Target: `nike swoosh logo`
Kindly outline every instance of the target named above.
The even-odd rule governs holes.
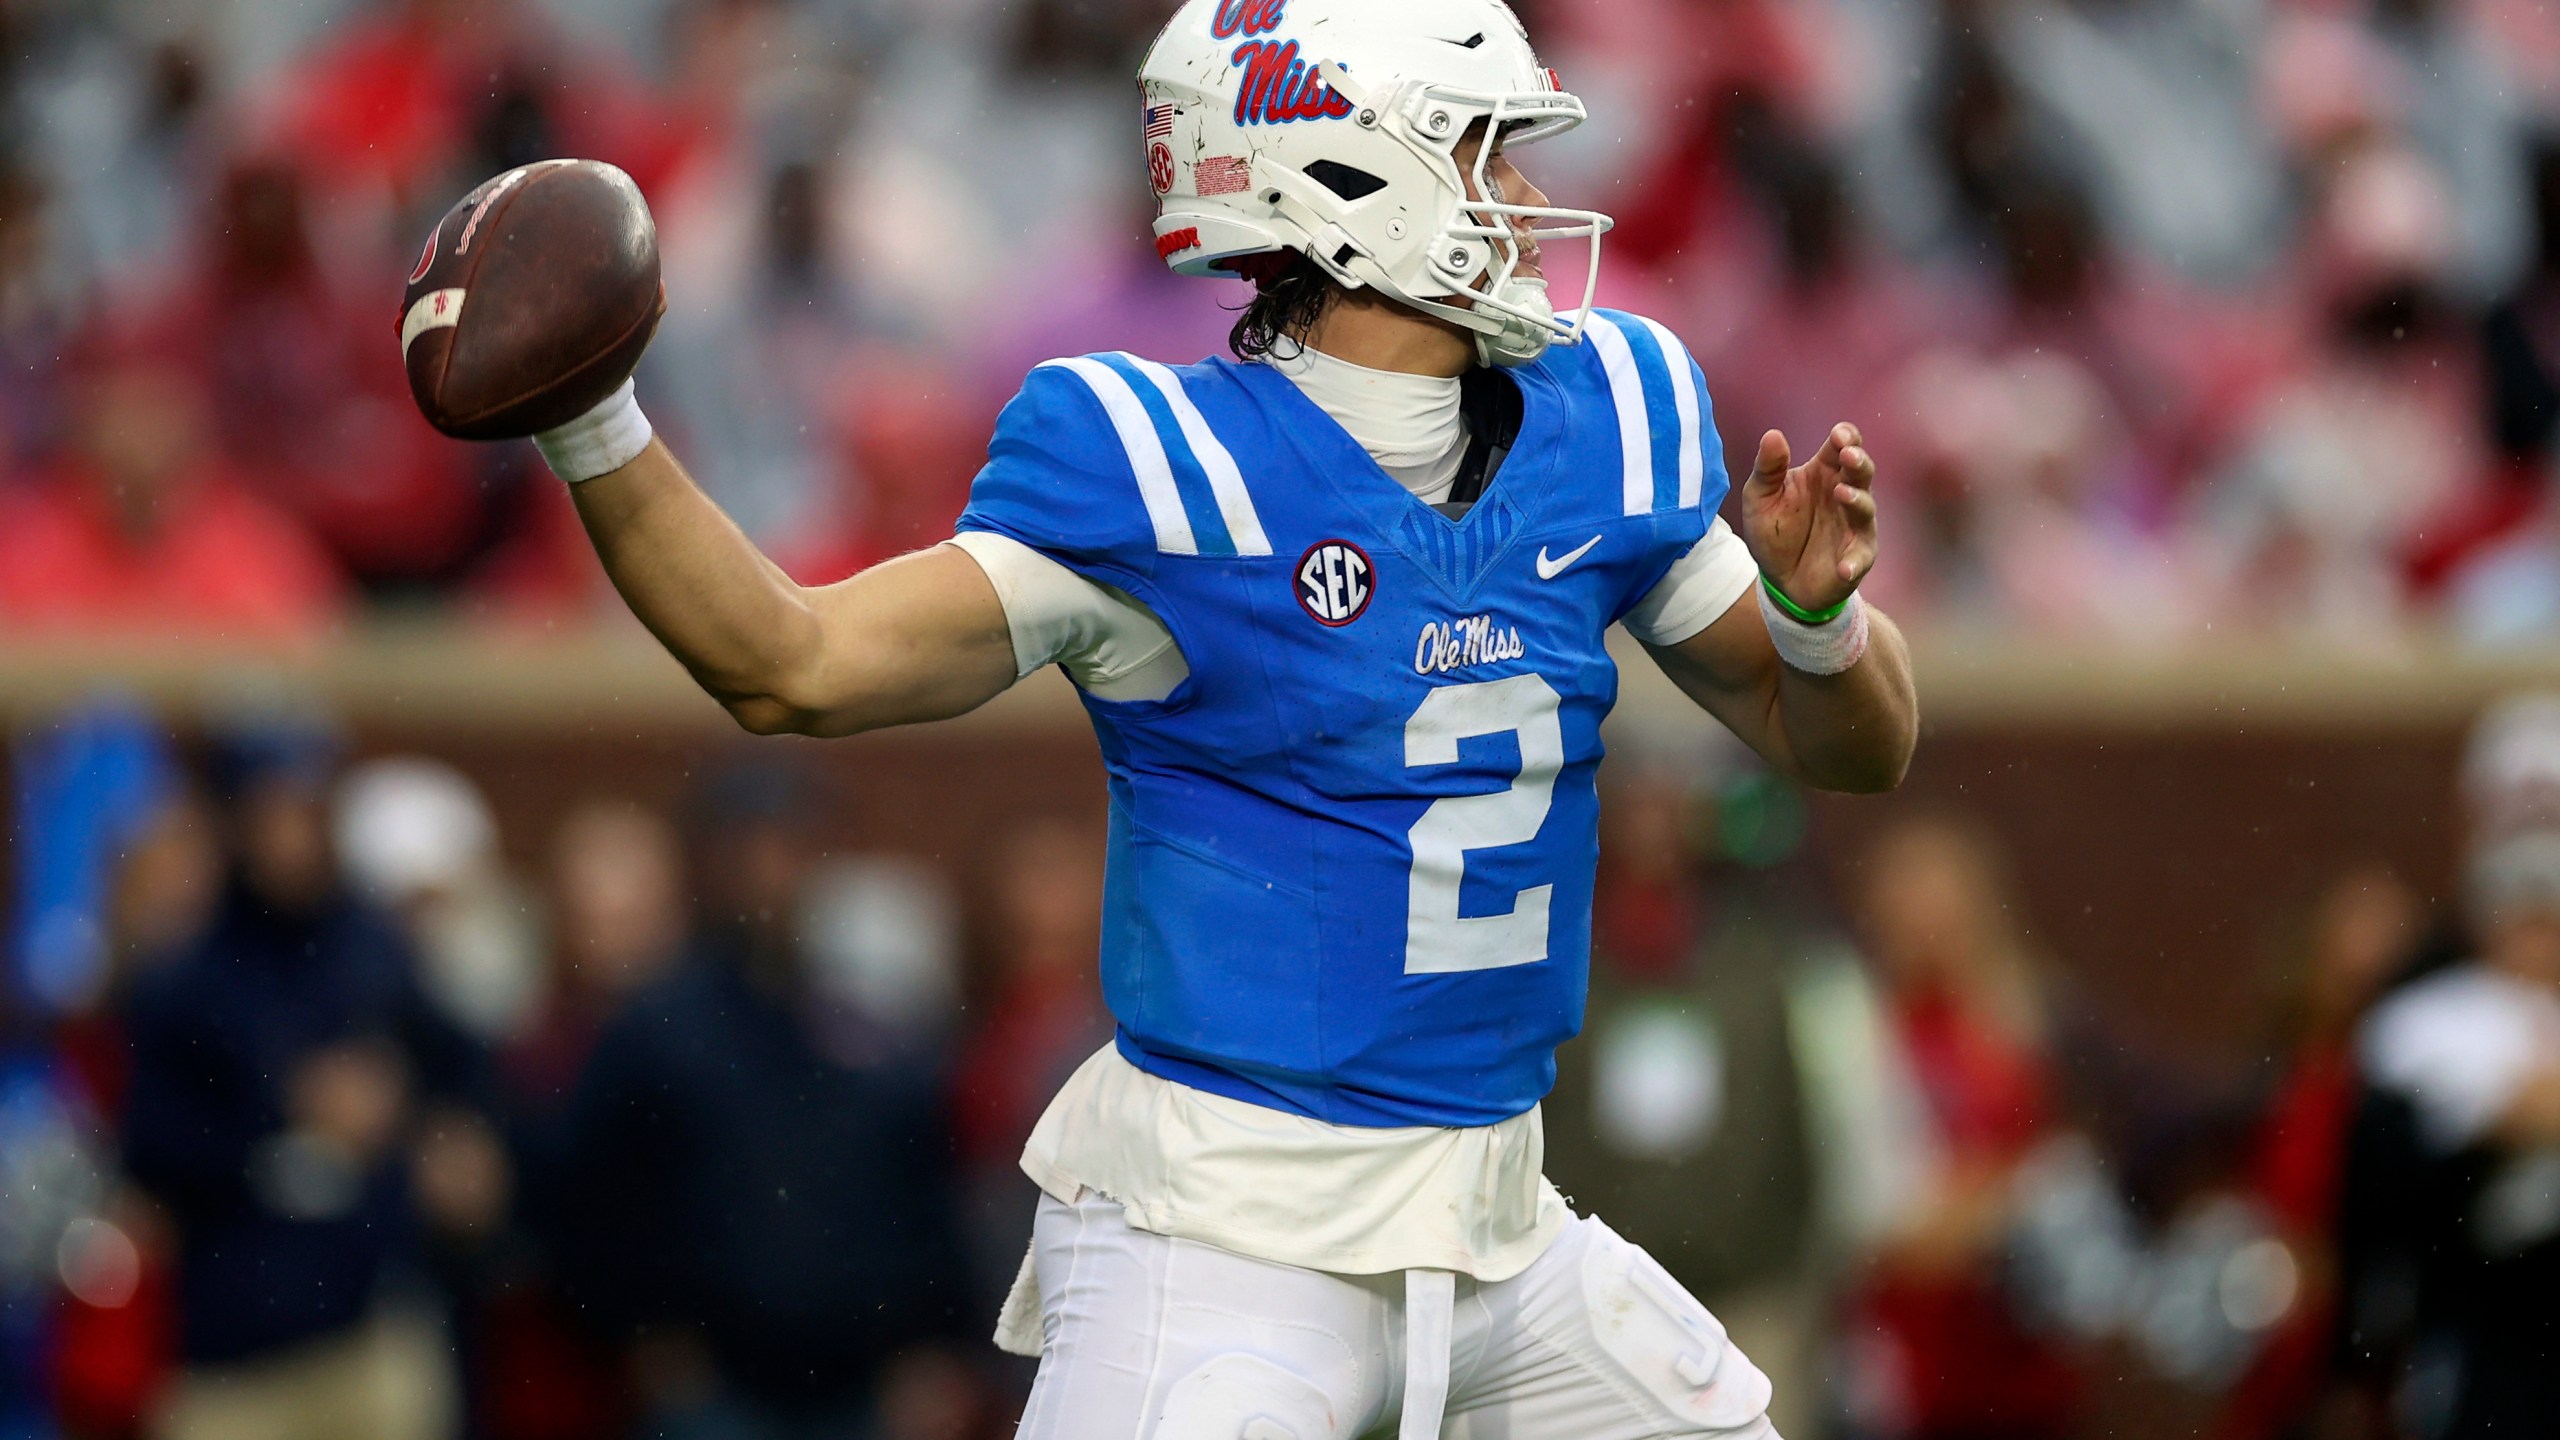
[[[1594,548],[1604,537],[1595,535],[1592,539],[1563,556],[1550,559],[1543,545],[1536,558],[1536,569],[1541,580],[1550,580],[1562,573]]]

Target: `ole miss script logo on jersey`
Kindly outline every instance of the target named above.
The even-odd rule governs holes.
[[[1302,557],[1295,571],[1298,604],[1317,622],[1331,628],[1346,626],[1361,617],[1376,591],[1373,562],[1360,547],[1346,541],[1328,540],[1311,547]]]

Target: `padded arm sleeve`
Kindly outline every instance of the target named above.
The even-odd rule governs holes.
[[[990,532],[970,532],[946,542],[970,555],[986,573],[1004,607],[1015,650],[1018,674],[1024,677],[1051,663],[1060,664],[1079,687],[1103,700],[1148,701],[1165,699],[1190,672],[1169,631],[1147,607],[1126,592],[1086,578],[1018,540]]]
[[[1708,628],[1750,592],[1758,571],[1746,545],[1720,516],[1713,521],[1704,537],[1672,565],[1671,569],[1622,620],[1626,628],[1638,640],[1656,647],[1676,646]]]

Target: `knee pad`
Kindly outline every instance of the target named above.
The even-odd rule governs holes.
[[[1581,1275],[1591,1335],[1602,1351],[1688,1428],[1672,1433],[1722,1436],[1767,1434],[1765,1414],[1772,1392],[1771,1382],[1730,1342],[1721,1323],[1641,1249],[1594,1220],[1583,1221],[1594,1230],[1581,1258]]]
[[[1341,1430],[1334,1402],[1319,1385],[1257,1355],[1233,1354],[1215,1358],[1182,1378],[1171,1389],[1147,1440],[1340,1440]]]

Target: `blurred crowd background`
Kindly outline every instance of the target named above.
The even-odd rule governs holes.
[[[1014,1159],[1054,1087],[1110,1034],[1096,982],[1103,821],[1090,739],[1066,733],[861,744],[620,737],[580,724],[537,739],[349,729],[310,699],[272,690],[178,713],[105,698],[23,725],[10,746],[8,981],[0,1007],[0,1436],[44,1440],[1002,1440],[1030,1379],[988,1336],[1026,1242],[1035,1194]],[[1549,1174],[1703,1297],[1779,1387],[1779,1422],[1798,1440],[2426,1440],[2552,1433],[2560,1398],[2560,693],[2496,704],[2451,755],[2383,745],[2437,800],[2262,858],[2285,814],[2260,799],[2343,767],[2301,750],[2249,753],[2262,787],[2222,815],[2201,786],[2116,814],[2040,750],[1985,733],[1937,741],[1918,794],[1877,803],[1807,797],[1697,722],[1644,710],[1611,741],[1590,1012],[1545,1109]],[[2082,837],[2103,876],[2168,845],[2167,886],[2060,883],[2036,831]],[[2097,911],[2134,941],[2128,962],[2054,910]],[[2226,906],[2185,876],[2237,870],[2251,888]]]
[[[526,447],[447,444],[408,405],[393,332],[396,291],[433,219],[487,174],[559,153],[612,159],[640,179],[659,216],[672,306],[641,393],[709,489],[796,576],[821,581],[948,534],[998,407],[1040,358],[1117,347],[1181,361],[1221,349],[1234,289],[1167,278],[1152,256],[1129,76],[1163,0],[0,0],[0,674],[16,656],[178,647],[210,677],[200,704],[1,699],[12,819],[0,852],[0,1440],[978,1440],[1006,1435],[1028,1375],[986,1343],[1032,1210],[1013,1156],[1055,1084],[1109,1033],[1095,990],[1102,787],[1074,721],[941,741],[736,745],[612,713],[402,728],[254,677],[419,623],[468,638],[629,636],[558,487]],[[2172,733],[1941,723],[1904,798],[1849,804],[1804,796],[1688,725],[1634,724],[1612,742],[1593,1006],[1549,1108],[1550,1173],[1703,1296],[1780,1385],[1782,1428],[1800,1440],[2055,1440],[2086,1435],[2402,1440],[2560,1432],[2560,702],[2527,695],[2428,731],[2288,733],[2211,714]],[[1872,591],[1919,632],[2172,658],[2241,636],[2276,653],[2541,655],[2560,619],[2560,13],[2528,0],[1527,0],[1520,8],[1594,121],[1522,158],[1546,191],[1617,214],[1602,299],[1672,323],[1706,366],[1729,450],[1855,418],[1880,458],[1889,540]]]
[[[1221,286],[1171,280],[1152,259],[1128,76],[1165,7],[1125,0],[7,0],[0,27],[0,627],[305,636],[382,609],[573,621],[606,607],[560,495],[522,448],[439,444],[405,405],[390,310],[420,238],[458,194],[503,167],[562,153],[615,160],[641,181],[660,219],[672,310],[642,379],[647,404],[721,501],[797,575],[824,579],[947,533],[996,410],[1039,358],[1123,346],[1181,362],[1222,348]],[[1604,298],[1670,322],[1700,355],[1737,454],[1772,424],[1804,437],[1845,416],[1869,427],[1898,527],[1875,590],[1911,621],[2152,642],[2256,629],[2372,645],[2417,628],[2487,647],[2529,640],[2560,618],[2560,526],[2547,511],[2560,374],[2560,20],[2533,0],[1530,0],[1527,19],[1594,119],[1526,159],[1546,190],[1615,213]]]

